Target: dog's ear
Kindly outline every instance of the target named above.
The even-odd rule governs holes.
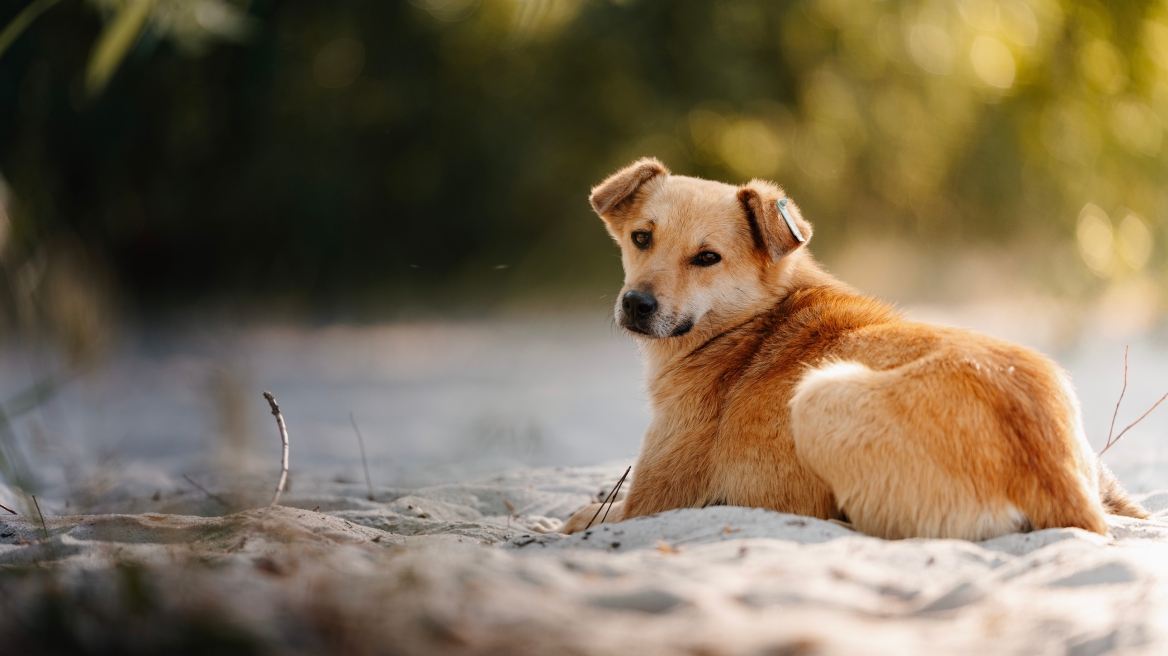
[[[666,177],[671,173],[658,159],[648,157],[641,159],[613,174],[591,190],[590,202],[595,212],[607,222],[612,223],[619,220],[624,212],[633,204],[642,185],[657,176]]]
[[[803,219],[796,205],[787,199],[783,191],[772,183],[756,179],[741,187],[738,192],[738,197],[744,209],[757,245],[767,254],[772,261],[777,261],[797,249],[809,240],[812,234],[812,226]]]

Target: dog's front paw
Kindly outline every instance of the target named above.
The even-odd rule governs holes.
[[[536,533],[544,534],[560,532],[565,523],[556,518],[552,518],[540,516],[531,516],[524,518],[524,523],[528,529]]]
[[[563,526],[561,530],[564,533],[569,535],[586,529],[601,506],[603,504],[597,503],[592,503],[574,514]]]
[[[587,529],[590,524],[594,526],[602,522],[617,522],[623,519],[624,501],[610,504],[605,510],[600,509],[607,504],[595,503],[590,504],[573,515],[563,526],[562,532],[569,535]]]

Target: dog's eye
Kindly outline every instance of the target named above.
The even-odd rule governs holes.
[[[710,251],[706,251],[698,254],[692,261],[693,264],[699,266],[710,266],[717,263],[721,260],[721,256],[714,252]]]
[[[638,248],[644,250],[650,245],[652,237],[650,232],[646,231],[636,231],[632,233],[632,240]]]

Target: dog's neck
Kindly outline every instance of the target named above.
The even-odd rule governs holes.
[[[805,248],[801,248],[772,265],[767,272],[766,296],[753,300],[741,308],[729,311],[707,313],[690,332],[683,336],[654,339],[638,337],[637,342],[644,359],[646,378],[651,384],[677,363],[714,338],[747,322],[772,308],[793,292],[809,287],[836,286],[847,289],[846,285],[826,272]]]

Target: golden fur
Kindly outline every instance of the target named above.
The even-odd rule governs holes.
[[[742,187],[671,174],[657,159],[642,159],[610,177],[592,190],[591,203],[622,250],[626,281],[616,308],[619,321],[636,334],[644,355],[653,419],[645,436],[628,495],[607,514],[611,522],[673,509],[720,504],[759,507],[822,518],[846,519],[864,533],[887,538],[930,537],[978,540],[1022,530],[1069,526],[1106,534],[1105,512],[1147,517],[1094,455],[1083,434],[1078,401],[1066,374],[1053,362],[1030,349],[970,332],[905,321],[884,303],[860,294],[825,273],[787,227],[775,203],[786,195],[774,184],[756,180]],[[570,518],[564,532],[583,530],[599,507],[595,503]],[[802,234],[809,239],[812,229],[792,202],[786,206]],[[715,253],[722,258],[713,265],[695,265],[700,253]],[[653,298],[653,305],[636,306],[637,298]],[[634,244],[633,233],[650,244]]]

